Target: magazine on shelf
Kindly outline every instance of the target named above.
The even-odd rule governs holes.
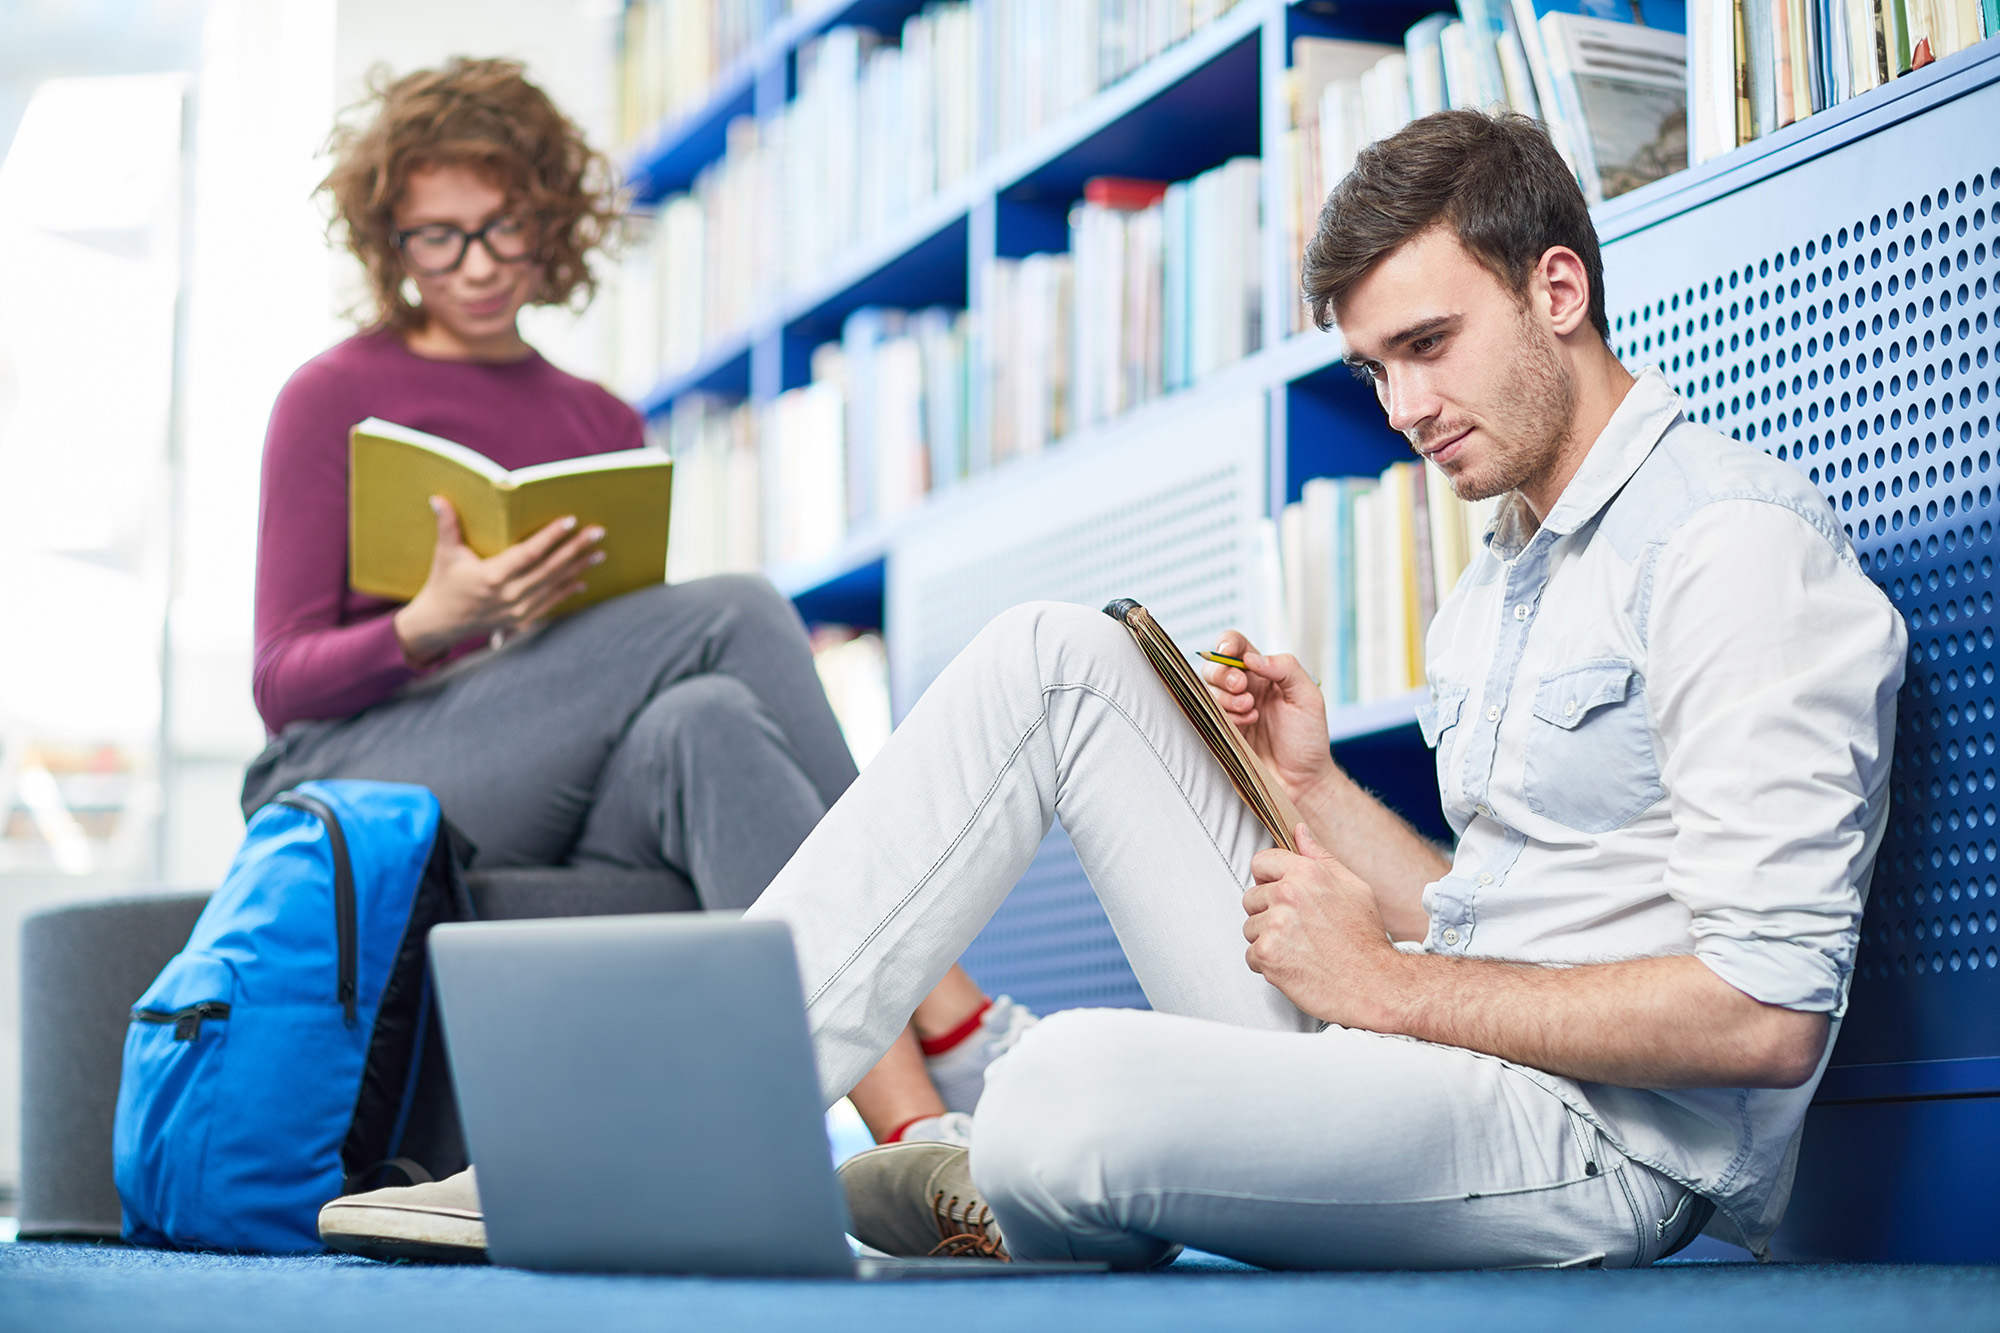
[[[1569,136],[1586,196],[1594,205],[1687,166],[1687,99],[1686,40],[1683,34],[1553,12],[1540,19],[1542,38],[1558,103],[1570,119]]]

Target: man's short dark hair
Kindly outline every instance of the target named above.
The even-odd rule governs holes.
[[[1331,328],[1343,297],[1384,257],[1432,226],[1447,225],[1474,258],[1519,297],[1525,295],[1531,274],[1549,248],[1567,246],[1583,260],[1590,286],[1589,319],[1602,338],[1609,339],[1599,248],[1588,206],[1575,179],[1539,123],[1521,115],[1455,110],[1428,115],[1361,151],[1354,167],[1327,197],[1303,257],[1302,287],[1316,325]]]

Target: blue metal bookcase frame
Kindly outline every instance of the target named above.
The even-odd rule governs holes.
[[[1801,1258],[2000,1260],[2000,856],[1993,583],[2000,332],[2000,42],[1990,41],[1744,148],[1598,208],[1616,348],[1630,365],[1662,364],[1699,417],[1802,468],[1841,515],[1870,571],[1908,618],[1913,649],[1899,715],[1890,830],[1879,859],[1846,1024],[1811,1115],[1780,1252]],[[901,225],[653,391],[641,406],[655,414],[693,390],[764,400],[805,381],[807,353],[862,304],[982,306],[981,259],[1065,247],[1064,216],[1089,175],[1187,177],[1241,152],[1266,158],[1266,217],[1277,218],[1286,187],[1274,148],[1287,124],[1280,80],[1298,33],[1392,40],[1434,0],[1244,0],[1229,14],[915,210]],[[1162,405],[1174,412],[1252,388],[1268,401],[1267,507],[1275,511],[1312,475],[1375,473],[1406,451],[1340,364],[1337,337],[1281,335],[1286,263],[1275,227],[1266,251],[1265,350]],[[983,980],[1053,1004],[1144,1002],[1059,830],[971,956]],[[838,22],[895,30],[921,0],[828,0],[782,22],[725,76],[707,105],[656,135],[627,167],[642,203],[684,188],[721,152],[729,118],[774,110],[791,94],[797,45]],[[1422,826],[1441,833],[1430,763],[1405,698],[1336,712],[1331,739],[1342,762]],[[828,560],[769,572],[809,619],[882,625],[885,569],[895,531],[858,532]],[[1059,445],[1065,453],[1097,447],[1090,435]]]

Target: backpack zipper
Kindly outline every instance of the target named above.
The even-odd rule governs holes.
[[[320,819],[327,831],[334,871],[334,902],[338,952],[337,973],[337,997],[343,1008],[346,1026],[353,1027],[357,1025],[357,904],[349,854],[342,828],[332,809],[317,797],[297,791],[285,791],[273,798],[275,803],[306,812]]]
[[[205,1001],[173,1011],[146,1009],[136,1009],[132,1011],[133,1018],[146,1023],[174,1025],[174,1040],[192,1042],[199,1041],[202,1021],[206,1020],[223,1021],[230,1017],[230,1005],[221,1002]]]

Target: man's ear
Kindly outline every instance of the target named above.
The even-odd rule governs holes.
[[[1581,258],[1568,246],[1554,246],[1544,252],[1537,266],[1536,276],[1545,293],[1552,330],[1558,337],[1565,337],[1588,323],[1591,295],[1589,275]]]

